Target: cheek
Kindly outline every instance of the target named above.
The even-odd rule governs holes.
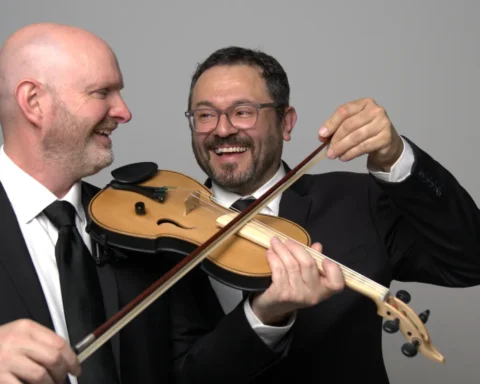
[[[197,136],[193,136],[192,139],[192,144],[194,148],[197,152],[206,153],[207,151],[205,148],[205,139],[202,137]]]

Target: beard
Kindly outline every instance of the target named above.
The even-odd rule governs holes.
[[[211,180],[225,190],[243,195],[252,193],[271,178],[279,165],[282,153],[282,136],[280,128],[276,129],[275,128],[256,143],[249,137],[234,135],[223,138],[217,136],[213,136],[205,141],[201,149],[199,143],[196,143],[192,135],[192,146],[195,158],[200,167]],[[229,145],[248,148],[252,159],[244,171],[240,172],[237,163],[226,163],[214,169],[211,160],[211,156],[218,156],[210,151],[217,147],[223,145]]]
[[[43,139],[42,144],[42,151],[46,161],[58,164],[62,164],[62,168],[66,170],[69,174],[78,179],[95,174],[102,169],[112,164],[113,160],[113,153],[111,147],[105,148],[104,146],[100,148],[94,137],[94,131],[101,128],[114,127],[115,123],[104,119],[100,123],[93,127],[87,119],[80,119],[68,111],[68,109],[57,100],[56,103],[56,117],[54,122]]]

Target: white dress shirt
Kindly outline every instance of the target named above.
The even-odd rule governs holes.
[[[367,170],[374,176],[385,181],[392,182],[398,182],[402,181],[410,175],[414,159],[414,155],[412,149],[408,143],[402,138],[404,145],[403,152],[397,161],[392,167],[390,172],[383,172],[372,169]],[[273,327],[262,324],[250,308],[249,300],[246,300],[244,306],[248,320],[259,335],[268,345],[273,346],[281,339],[294,323],[295,315],[290,319],[287,325],[280,327]],[[243,297],[241,291],[228,286],[210,277],[210,281],[225,312],[227,313],[234,309],[241,301]],[[216,202],[225,207],[229,207],[242,196],[223,189],[215,183],[212,183],[212,189]],[[265,184],[251,195],[258,199],[274,185],[285,176],[286,172],[282,164],[275,175]],[[278,216],[281,194],[278,194],[260,213]]]
[[[41,184],[18,167],[6,154],[2,145],[0,149],[0,180],[11,203],[42,287],[56,333],[70,342],[65,319],[59,277],[55,255],[55,246],[58,236],[58,231],[46,217],[42,211],[53,202],[57,200],[56,196]],[[87,246],[91,252],[91,244],[89,236],[85,231],[86,223],[86,217],[81,200],[81,185],[78,181],[63,199],[72,203],[76,210],[76,225]],[[72,384],[77,384],[76,378],[69,375]]]

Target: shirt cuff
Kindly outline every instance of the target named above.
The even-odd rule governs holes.
[[[296,313],[295,311],[285,326],[269,326],[262,323],[254,313],[251,307],[250,302],[250,298],[247,298],[244,303],[244,308],[247,319],[250,324],[252,328],[262,340],[266,344],[271,348],[274,349],[277,345],[287,333],[293,325],[296,318]]]
[[[389,182],[400,182],[406,179],[411,173],[415,158],[413,151],[409,143],[402,137],[401,138],[404,144],[402,153],[399,158],[396,162],[391,168],[390,172],[379,171],[369,166],[368,170],[372,175],[384,181]]]

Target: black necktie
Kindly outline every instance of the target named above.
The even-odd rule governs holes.
[[[248,197],[246,198],[241,198],[235,201],[230,207],[231,209],[235,209],[239,211],[240,212],[247,208],[248,206],[256,200],[256,198],[252,197]]]
[[[99,283],[95,263],[75,224],[75,208],[67,201],[56,201],[44,210],[46,216],[58,230],[58,240],[55,247],[55,253],[59,272],[65,316],[71,345],[74,345],[101,325],[106,319],[100,284]],[[82,363],[82,372],[78,379],[79,383],[92,384],[100,383],[105,384],[118,383],[117,375],[110,342],[107,342]]]
[[[248,197],[246,198],[241,198],[236,200],[230,207],[230,209],[235,209],[239,211],[240,212],[244,210],[245,209],[257,199],[253,197]],[[248,296],[250,292],[244,291],[242,291],[242,295],[245,300]]]

